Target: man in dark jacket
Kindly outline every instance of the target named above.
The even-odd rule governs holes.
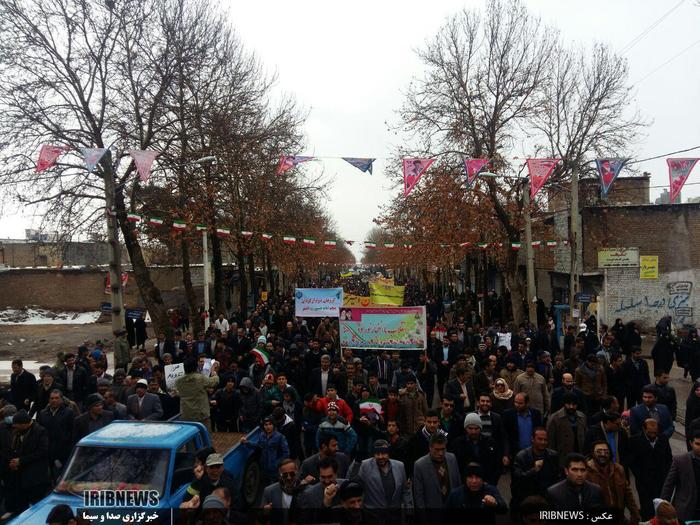
[[[544,496],[548,487],[560,480],[560,471],[557,452],[548,448],[548,436],[545,428],[534,428],[532,439],[532,446],[518,452],[513,462],[511,485],[511,512],[516,516],[521,502],[528,496]]]
[[[16,482],[11,488],[13,493],[9,500],[13,502],[14,512],[21,512],[42,499],[50,489],[48,450],[48,435],[45,429],[39,424],[31,420],[26,411],[20,410],[13,418],[12,431],[9,435],[9,443],[2,443],[1,448],[3,468],[16,473]]]
[[[551,486],[547,491],[547,499],[554,510],[595,510],[603,507],[603,502],[601,490],[599,486],[586,480],[586,459],[582,454],[572,453],[567,456],[564,468],[566,479]]]
[[[627,433],[621,430],[621,418],[619,414],[614,412],[607,412],[602,415],[602,420],[599,422],[590,426],[586,432],[583,450],[583,454],[587,455],[591,454],[593,444],[598,441],[606,441],[609,445],[611,449],[611,461],[614,463],[619,463],[623,465],[629,465],[625,458],[627,452],[628,442]]]
[[[634,475],[636,488],[639,496],[642,520],[650,520],[654,515],[653,499],[659,497],[672,462],[672,451],[667,437],[660,435],[657,422],[651,418],[644,421],[642,433],[631,438],[627,448],[625,463],[630,469]]]
[[[576,396],[578,409],[585,414],[587,413],[585,397],[582,391],[575,386],[573,374],[567,373],[562,374],[562,386],[555,389],[552,393],[550,411],[552,414],[564,407],[563,397],[567,392],[571,392]]]
[[[75,415],[73,411],[65,405],[64,399],[61,391],[56,389],[51,392],[47,407],[40,412],[37,417],[37,422],[46,429],[49,439],[48,457],[53,481],[55,481],[63,466],[66,462],[70,454],[72,446],[71,442],[73,426]]]
[[[469,463],[465,469],[465,484],[452,490],[449,495],[445,504],[447,511],[447,516],[457,518],[458,514],[452,511],[463,509],[468,509],[470,518],[476,523],[492,524],[496,523],[495,514],[504,514],[507,510],[506,503],[496,486],[484,482],[484,469],[477,463]],[[464,514],[460,513],[459,519],[449,520],[455,523],[464,519]],[[476,510],[476,516],[472,513]]]
[[[64,389],[64,395],[81,406],[85,398],[88,378],[87,374],[83,368],[77,364],[75,355],[71,353],[65,355],[64,368],[60,373],[58,378]]]
[[[87,435],[106,426],[113,421],[114,417],[112,412],[104,410],[104,399],[98,394],[91,394],[86,399],[85,405],[86,411],[74,420],[73,433],[73,442],[76,443],[81,439]]]
[[[493,486],[497,485],[501,474],[501,457],[495,442],[491,437],[482,436],[482,422],[480,416],[474,412],[466,415],[464,422],[465,435],[451,442],[450,451],[455,454],[461,471],[461,476],[464,480],[467,475],[466,466],[474,461],[483,467],[486,481]]]
[[[642,351],[640,347],[633,347],[630,355],[623,365],[624,375],[626,382],[627,407],[630,408],[641,402],[642,394],[642,388],[650,383],[649,369],[647,363],[641,356]],[[619,400],[621,404],[623,400]]]
[[[509,442],[509,451],[511,458],[516,456],[518,452],[530,446],[534,429],[543,426],[543,421],[541,411],[529,407],[529,399],[526,393],[519,393],[514,396],[514,408],[507,410],[503,413],[503,423]]]
[[[19,410],[29,410],[32,402],[34,401],[36,393],[36,377],[32,374],[23,368],[23,363],[21,359],[14,359],[11,364],[12,372],[10,380],[11,384],[10,390],[11,392],[13,403]]]

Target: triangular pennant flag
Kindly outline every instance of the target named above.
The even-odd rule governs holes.
[[[343,161],[344,160],[349,163],[363,172],[368,172],[372,175],[373,162],[377,159],[371,158],[349,158],[343,157]]]
[[[61,146],[55,146],[46,144],[41,147],[36,167],[36,173],[40,172],[54,165],[58,157],[64,152],[68,150],[68,148]]]
[[[670,202],[672,203],[678,196],[690,173],[696,164],[700,159],[696,158],[668,158],[667,163],[669,168],[670,190]]]
[[[411,158],[409,159],[403,159],[404,189],[404,196],[408,196],[411,191],[422,175],[434,161],[434,159]]]
[[[531,199],[533,199],[545,183],[558,163],[562,159],[527,159],[527,164],[530,176],[530,193]]]
[[[272,239],[272,234],[263,232],[262,234],[261,232],[261,238],[266,241],[268,241]]]
[[[307,156],[286,156],[281,156],[279,165],[276,171],[276,175],[280,175],[288,170],[295,167],[300,163],[312,160],[315,157]]]
[[[489,163],[489,159],[464,159],[464,167],[467,178],[467,189],[470,189],[476,179],[478,174],[482,169],[485,166]]]
[[[84,160],[89,174],[95,169],[95,168],[98,163],[107,151],[107,148],[80,148],[84,156]]]
[[[159,154],[159,152],[147,150],[131,150],[129,152],[133,159],[137,170],[140,176],[141,181],[146,182],[150,175],[153,161]]]
[[[609,159],[596,159],[596,164],[600,178],[601,184],[601,191],[603,196],[607,195],[613,183],[619,174],[624,165],[629,159],[617,158],[611,158]]]

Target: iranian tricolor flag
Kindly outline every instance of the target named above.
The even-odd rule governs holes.
[[[158,226],[163,225],[164,221],[162,218],[156,217],[150,217],[148,220],[148,224],[151,225]]]
[[[252,237],[253,236],[253,232],[247,231],[241,231],[241,236],[242,236],[246,239],[248,239]]]
[[[412,244],[404,244],[404,248],[408,250],[411,250],[413,246]]]
[[[361,401],[359,405],[360,413],[362,415],[366,415],[373,412],[378,415],[382,415],[383,411],[381,403],[378,399],[374,398],[368,398]]]
[[[128,222],[132,222],[136,223],[141,221],[142,217],[138,214],[130,213],[128,213],[126,219]]]
[[[187,226],[184,220],[176,219],[174,220],[173,221],[173,229],[178,230],[185,230]]]
[[[263,366],[267,365],[269,362],[269,357],[268,353],[264,350],[259,348],[253,348],[250,352],[255,358],[257,363]]]
[[[315,246],[316,242],[315,239],[311,238],[305,238],[307,237],[303,238],[302,243],[303,246]]]
[[[440,248],[443,249],[448,247],[448,245],[446,244],[440,244]]]
[[[324,243],[324,247],[329,248],[335,248],[337,244],[338,243],[334,240],[325,240]]]
[[[372,242],[365,242],[365,247],[371,249],[375,249],[376,247],[376,243]]]
[[[216,234],[217,236],[222,238],[227,237],[229,237],[231,234],[230,230],[225,228],[217,228],[216,230]]]
[[[464,243],[460,243],[460,247],[468,247],[472,244],[469,242],[462,242]]]
[[[266,233],[262,233],[261,236],[262,239],[266,241],[268,241],[272,239],[272,234]]]
[[[486,249],[488,247],[488,243],[480,242],[482,243],[477,243],[477,247],[481,249]]]
[[[394,248],[395,246],[395,244],[393,243],[384,243],[384,248]]]
[[[547,247],[552,248],[557,246],[558,244],[559,243],[555,240],[547,240],[546,245]]]
[[[203,224],[197,224],[196,227],[196,231],[205,231],[207,230],[207,226]]]
[[[286,244],[295,244],[296,240],[296,238],[291,236],[283,236],[283,242]]]
[[[511,244],[511,248],[514,250],[520,250],[522,245],[521,242],[512,242]]]
[[[533,248],[540,248],[542,243],[542,242],[538,240],[539,241],[532,241],[532,243],[531,243]]]

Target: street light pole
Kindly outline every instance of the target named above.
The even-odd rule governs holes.
[[[535,281],[534,260],[534,252],[532,244],[532,232],[530,186],[528,181],[524,187],[524,192],[523,196],[524,202],[525,228],[526,257],[527,279],[527,302],[530,322],[537,326],[537,311],[536,298],[537,294]]]
[[[123,290],[121,280],[121,248],[118,233],[118,222],[115,203],[116,197],[116,189],[114,177],[111,169],[103,171],[105,194],[105,205],[107,216],[107,236],[109,247],[109,270],[111,301],[111,312],[112,330],[115,334],[122,331],[125,327],[125,314],[123,302]],[[103,165],[111,166],[111,150],[106,151]]]
[[[209,312],[209,268],[208,245],[208,229],[202,230],[203,264],[203,284],[204,304],[205,312]]]

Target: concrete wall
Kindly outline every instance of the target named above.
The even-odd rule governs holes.
[[[698,310],[700,306],[700,296],[695,284],[700,276],[699,269],[660,273],[658,280],[639,280],[639,268],[608,269],[608,300],[606,321],[610,324],[618,317],[626,322],[633,320],[639,321],[647,329],[653,329],[660,318],[672,314],[675,325],[692,324],[700,321]],[[603,296],[603,289],[599,294]]]

